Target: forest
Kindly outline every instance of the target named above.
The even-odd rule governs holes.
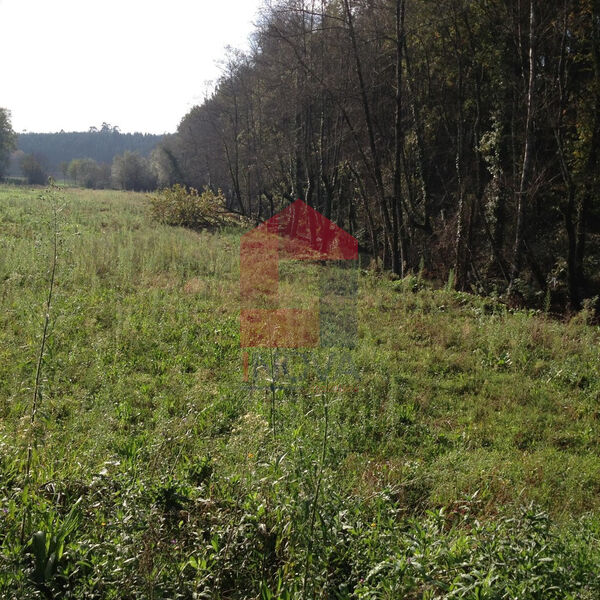
[[[27,133],[20,133],[17,137],[17,154],[13,157],[10,174],[15,176],[20,174],[20,164],[23,154],[34,155],[44,170],[57,177],[61,176],[64,163],[69,164],[72,160],[85,158],[92,159],[98,163],[110,165],[116,155],[131,152],[136,152],[142,156],[148,156],[163,136],[158,135],[139,133],[122,133],[117,126],[113,126],[105,122],[99,127],[91,126],[87,132]]]
[[[259,222],[299,197],[356,236],[381,267],[401,276],[420,270],[461,290],[507,295],[514,304],[572,311],[597,302],[600,222],[599,182],[600,108],[600,2],[596,0],[429,1],[387,0],[284,0],[266,5],[257,24],[250,52],[231,52],[213,94],[183,117],[176,134],[162,141],[155,155],[159,186],[178,183],[223,190],[232,208]]]

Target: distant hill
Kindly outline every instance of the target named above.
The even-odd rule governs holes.
[[[92,127],[88,132],[28,133],[22,133],[18,135],[17,146],[17,156],[24,154],[35,154],[48,172],[56,176],[61,176],[61,163],[70,161],[75,158],[91,158],[99,162],[110,164],[115,156],[128,150],[135,151],[144,156],[148,156],[152,150],[164,136],[151,134],[137,133],[121,133],[117,128],[105,123],[99,128]],[[19,160],[12,160],[10,167],[9,175],[15,176],[20,175]]]

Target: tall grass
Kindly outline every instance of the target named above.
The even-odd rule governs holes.
[[[153,223],[145,196],[125,192],[69,190],[61,219],[61,246],[42,372],[43,398],[36,411],[37,438],[44,451],[34,455],[27,532],[46,532],[25,550],[20,541],[31,409],[32,381],[40,351],[40,309],[48,299],[48,262],[39,260],[54,231],[42,216],[47,209],[37,191],[0,186],[0,598],[137,598],[306,598],[595,598],[599,596],[600,482],[598,420],[600,333],[585,314],[563,322],[538,313],[511,310],[490,298],[477,298],[448,288],[434,291],[420,276],[393,282],[366,270],[359,275],[358,345],[351,353],[356,372],[342,375],[326,396],[314,395],[327,359],[317,351],[281,368],[281,357],[262,356],[255,386],[244,384],[239,339],[239,232],[200,233]],[[305,307],[315,292],[311,284],[295,286],[292,265],[282,265],[282,299]]]

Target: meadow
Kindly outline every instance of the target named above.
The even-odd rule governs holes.
[[[256,386],[244,381],[239,332],[239,229],[196,232],[151,221],[146,195],[126,192],[0,186],[0,599],[56,598],[390,599],[597,599],[600,595],[600,329],[588,311],[563,319],[539,311],[511,310],[497,300],[456,292],[449,286],[433,286],[418,274],[397,280],[361,267],[358,286],[358,343],[351,353],[353,368],[333,379],[323,377],[324,352],[308,354],[309,369],[284,386],[283,351],[257,353]],[[58,229],[57,268],[36,414],[31,419],[37,361],[42,336],[56,225]],[[283,273],[283,292],[300,301],[314,289]],[[300,266],[308,282],[316,279],[318,265]]]

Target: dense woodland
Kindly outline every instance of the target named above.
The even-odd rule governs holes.
[[[121,133],[118,127],[105,123],[98,127],[90,127],[88,132],[20,133],[17,137],[17,149],[19,153],[14,156],[11,166],[10,175],[20,175],[20,164],[23,154],[35,156],[43,169],[56,176],[61,176],[65,164],[69,164],[72,160],[86,158],[91,159],[100,164],[109,165],[113,162],[114,157],[127,151],[134,152],[147,157],[163,136],[139,133]]]
[[[233,208],[260,221],[291,200],[301,198],[353,233],[385,266],[399,275],[422,268],[433,277],[452,279],[457,288],[491,293],[509,291],[513,301],[579,309],[584,299],[597,295],[600,222],[599,177],[600,111],[600,0],[510,0],[440,0],[281,0],[265,7],[249,54],[232,53],[213,95],[183,117],[176,136],[163,142],[156,158],[160,185],[182,182],[195,187],[222,188]]]

